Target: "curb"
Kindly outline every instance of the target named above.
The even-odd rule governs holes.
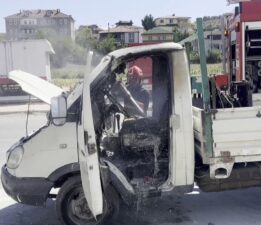
[[[0,115],[12,114],[17,113],[27,113],[28,109],[28,105],[24,105],[25,104],[21,105],[10,105],[0,106]],[[50,110],[50,106],[46,104],[31,104],[29,109],[29,113],[46,113]]]

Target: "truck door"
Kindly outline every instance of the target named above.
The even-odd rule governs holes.
[[[93,80],[102,73],[102,71],[109,65],[109,59],[105,60],[98,66],[89,74],[85,76],[83,88],[82,109],[82,115],[81,120],[77,128],[78,132],[78,150],[82,184],[84,192],[89,208],[93,215],[95,217],[103,213],[103,198],[100,173],[99,161],[96,143],[96,139],[93,120],[92,108],[91,106],[90,85]]]
[[[80,167],[82,183],[83,188],[84,192],[89,208],[94,216],[102,214],[103,210],[103,200],[100,176],[99,162],[98,158],[97,149],[95,138],[95,134],[93,126],[92,113],[90,99],[90,94],[87,94],[90,88],[86,88],[85,89],[86,85],[84,85],[83,96],[83,101],[82,120],[78,127],[78,150]]]

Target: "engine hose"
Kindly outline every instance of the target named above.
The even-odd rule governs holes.
[[[261,61],[258,62],[258,67],[261,68]]]

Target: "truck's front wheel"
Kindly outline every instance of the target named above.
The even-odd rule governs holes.
[[[67,225],[99,225],[103,224],[114,217],[116,217],[119,209],[119,198],[117,194],[112,186],[108,186],[104,193],[104,204],[103,215],[99,216],[95,219],[92,214],[89,208],[86,200],[84,194],[83,190],[80,176],[76,176],[68,179],[63,185],[59,191],[56,201],[56,206],[58,217],[62,223],[62,224]]]

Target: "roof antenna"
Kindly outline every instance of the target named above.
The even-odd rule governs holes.
[[[29,99],[27,111],[26,124],[26,137],[28,137],[28,122],[30,109],[31,97],[31,95],[29,95]]]

